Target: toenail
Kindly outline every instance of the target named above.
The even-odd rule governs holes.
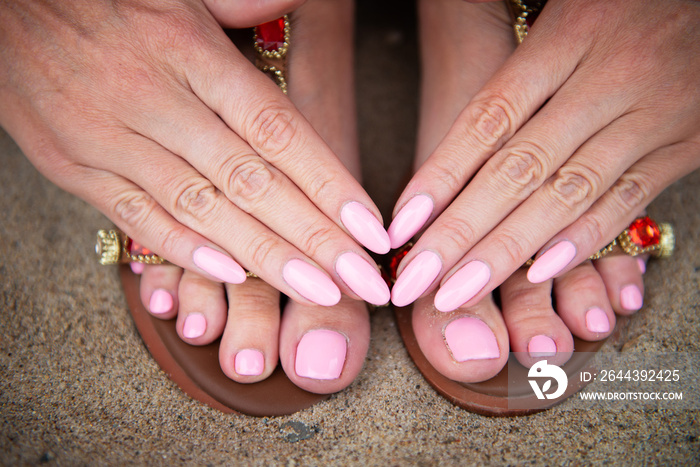
[[[444,334],[446,343],[454,359],[458,362],[462,362],[472,360],[493,359],[498,358],[500,354],[498,344],[495,336],[491,329],[482,321],[476,318],[470,317],[462,317],[451,322],[445,327]]]
[[[264,370],[264,357],[262,352],[252,349],[243,349],[236,354],[234,361],[235,370],[237,374],[244,376],[257,376],[262,374]]]
[[[641,273],[644,274],[646,271],[646,263],[643,258],[637,257],[636,260],[638,267]]]
[[[528,352],[531,357],[543,357],[552,356],[556,355],[557,349],[555,341],[549,337],[544,335],[538,335],[531,338],[528,344]]]
[[[297,347],[295,367],[295,371],[298,376],[320,380],[331,380],[339,378],[344,365],[347,349],[347,342],[345,336],[335,331],[320,329],[307,332],[301,339]]]
[[[620,300],[622,307],[626,310],[631,311],[635,311],[641,309],[643,305],[643,299],[640,289],[635,285],[629,285],[622,288],[620,295]]]
[[[610,328],[610,323],[606,314],[603,310],[597,307],[595,307],[588,310],[585,316],[586,326],[589,331],[593,333],[605,333],[609,332]]]
[[[173,299],[170,293],[163,289],[157,289],[153,291],[150,299],[149,306],[151,313],[156,314],[162,314],[171,311],[173,304]]]
[[[197,338],[201,336],[205,333],[207,325],[205,317],[199,313],[193,313],[188,315],[184,322],[183,331],[183,335],[185,338],[192,339]]]
[[[145,267],[144,263],[130,262],[130,267],[133,273],[138,275],[142,273]]]

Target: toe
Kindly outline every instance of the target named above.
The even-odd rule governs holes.
[[[421,350],[431,364],[443,375],[453,380],[463,382],[477,382],[489,379],[497,374],[506,364],[509,353],[508,334],[501,314],[490,295],[471,308],[460,308],[452,312],[444,313],[437,310],[434,305],[434,293],[415,301],[413,310],[412,321],[414,333]]]
[[[604,257],[594,262],[594,266],[599,273],[605,285],[610,302],[614,311],[623,315],[630,315],[641,309],[643,305],[643,300],[644,290],[642,273],[637,258],[624,255],[613,255]]]
[[[311,392],[320,393],[333,393],[345,388],[354,380],[361,370],[369,345],[370,328],[368,311],[365,303],[343,297],[338,305],[331,307],[307,306],[291,301],[287,304],[282,319],[280,334],[280,360],[287,375],[296,385]]]
[[[141,271],[140,294],[141,300],[147,310],[154,316],[161,319],[170,319],[176,316],[178,308],[178,290],[179,284],[182,274],[182,269],[176,266],[170,265],[153,265],[137,268]],[[132,263],[132,271],[133,265],[141,263]]]
[[[210,343],[220,336],[223,331],[226,319],[227,309],[224,287],[221,283],[211,281],[195,273],[188,271],[184,271],[181,278],[178,289],[179,305],[176,329],[181,338],[186,342],[193,345],[204,345]]]
[[[219,357],[222,369],[228,377],[238,382],[247,383],[260,381],[266,378],[274,371],[278,361],[278,343],[280,320],[280,295],[278,291],[260,279],[250,278],[243,283],[236,285],[227,285],[228,305],[228,318],[221,342]]]

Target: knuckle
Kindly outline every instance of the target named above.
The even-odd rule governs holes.
[[[131,228],[142,227],[147,221],[157,206],[156,203],[151,196],[144,192],[137,192],[135,193],[130,193],[120,199],[114,207],[114,213],[117,219],[117,224],[122,224]]]
[[[512,195],[527,196],[543,183],[546,176],[545,168],[543,163],[546,153],[544,149],[535,143],[523,143],[509,148],[496,168],[496,175],[505,179],[504,186],[508,187],[513,191]]]
[[[562,205],[569,210],[577,212],[591,203],[591,199],[595,192],[595,187],[597,184],[593,176],[581,170],[575,170],[562,168],[554,179],[551,186],[551,190],[557,201]]]
[[[504,96],[490,94],[482,97],[475,101],[472,118],[474,125],[472,131],[478,141],[487,148],[496,149],[513,133],[515,118],[515,112],[511,103]]]
[[[438,158],[430,165],[429,172],[429,179],[439,181],[451,193],[459,193],[464,187],[466,181],[461,166],[464,163],[452,158]]]
[[[168,230],[162,236],[159,241],[163,252],[175,252],[183,250],[182,246],[184,243],[186,236],[186,229],[183,227],[179,227]]]
[[[236,158],[231,161],[229,167],[225,169],[228,174],[228,181],[227,185],[229,197],[243,204],[241,207],[247,210],[245,204],[264,198],[274,184],[274,175],[268,167],[266,163],[256,155],[249,155]]]
[[[334,187],[336,187],[335,175],[329,172],[313,173],[309,171],[310,178],[308,177],[304,184],[307,188],[305,191],[308,197],[315,202],[326,199],[334,194]]]
[[[271,264],[271,260],[275,257],[274,253],[280,245],[280,240],[270,232],[265,232],[254,236],[252,239],[250,244],[247,249],[250,255],[250,261],[260,269],[262,270],[265,266],[269,266]]]
[[[316,257],[318,252],[320,251],[334,239],[335,228],[328,225],[321,225],[313,224],[306,229],[301,238],[302,238],[300,245],[305,254],[310,257]]]
[[[525,244],[521,241],[518,240],[518,236],[514,235],[509,232],[503,232],[498,234],[493,238],[494,246],[495,246],[494,251],[500,251],[513,266],[520,266],[532,256],[530,253],[525,251]]]
[[[576,229],[581,229],[582,234],[578,238],[586,238],[592,247],[598,246],[601,247],[611,241],[614,236],[612,238],[609,234],[610,230],[602,220],[601,218],[595,215],[590,215],[580,219],[582,220]]]
[[[252,122],[252,126],[251,137],[249,142],[258,148],[265,158],[271,162],[276,158],[279,157],[292,150],[296,135],[298,131],[298,124],[290,111],[277,104],[267,104],[255,116]]]
[[[213,185],[206,180],[201,179],[189,183],[180,188],[175,200],[174,212],[191,218],[200,219],[206,217],[213,211],[214,211],[219,203],[219,192]]]
[[[451,240],[458,250],[458,251],[465,252],[471,249],[475,243],[477,239],[476,233],[468,221],[460,217],[451,217],[441,222],[441,227],[445,233],[447,238]]]
[[[642,181],[639,177],[635,177],[625,173],[611,189],[617,200],[621,202],[623,207],[628,210],[636,212],[639,208],[650,195],[650,190]]]

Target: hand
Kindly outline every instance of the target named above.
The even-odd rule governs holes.
[[[380,214],[368,196],[279,89],[243,57],[202,2],[178,0],[101,2],[81,0],[69,2],[3,2],[0,6],[0,124],[6,128],[37,168],[55,183],[93,204],[130,236],[172,263],[219,281],[236,283],[245,280],[245,273],[237,262],[296,300],[332,305],[340,299],[340,292],[326,272],[341,286],[341,290],[356,298],[333,268],[340,252],[351,252],[374,264],[348,233],[379,253],[388,251],[388,236],[383,244]],[[271,19],[269,10],[252,9],[247,17],[237,16],[213,0],[209,4],[227,25],[246,26]],[[294,8],[295,2],[278,2],[277,8]],[[239,0],[231,5],[255,4]]]
[[[392,300],[400,306],[409,303],[442,283],[434,303],[440,311],[450,311],[465,303],[474,304],[501,283],[537,252],[552,251],[532,266],[527,277],[537,283],[570,270],[613,239],[667,186],[700,166],[700,61],[700,3],[688,2],[550,0],[522,45],[469,103],[433,154],[415,175],[397,203],[397,215],[389,230],[393,248],[406,241],[428,222],[434,221],[402,262]]]

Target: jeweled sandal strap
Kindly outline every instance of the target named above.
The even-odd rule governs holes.
[[[286,57],[290,44],[290,23],[287,15],[275,20],[259,25],[254,28],[254,46],[257,55],[256,60],[256,67],[272,78],[282,91],[283,93],[287,94],[286,65]]]

